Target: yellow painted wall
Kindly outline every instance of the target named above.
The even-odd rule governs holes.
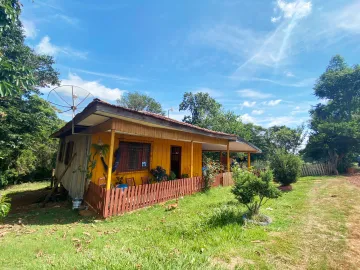
[[[181,146],[182,150],[181,163],[181,174],[188,174],[190,177],[191,143],[189,142],[177,141],[133,136],[121,134],[115,134],[115,141],[114,150],[117,149],[120,141],[137,142],[151,143],[150,164],[150,169],[160,166],[164,168],[169,175],[170,171],[170,152],[171,146]],[[115,171],[112,175],[112,184],[115,184],[117,181],[116,177],[120,177],[127,178],[134,177],[137,185],[141,185],[141,177],[146,176],[152,177],[148,169],[147,171],[130,172],[126,172],[118,174]],[[202,176],[202,145],[199,143],[194,143],[194,176]],[[92,181],[97,183],[99,178],[107,174],[104,169],[99,156],[97,156],[97,165],[93,173]],[[107,132],[94,134],[92,136],[92,143],[98,143],[100,138],[104,144],[110,144],[110,138],[111,134]],[[108,165],[108,155],[105,159]]]

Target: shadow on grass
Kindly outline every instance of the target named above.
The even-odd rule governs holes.
[[[226,226],[232,224],[234,224],[243,225],[244,223],[242,216],[246,213],[241,210],[238,205],[233,202],[230,202],[218,208],[215,208],[213,213],[210,217],[207,222],[207,226],[212,227],[219,227]]]
[[[12,212],[16,212],[17,210],[29,205],[42,202],[50,191],[50,190],[46,188],[42,188],[42,189],[33,190],[29,190],[12,192],[6,195],[11,201],[12,208]]]
[[[77,210],[71,210],[71,203],[67,202],[55,203],[50,203],[44,208],[41,207],[41,204],[33,204],[32,209],[25,212],[10,213],[9,215],[0,222],[0,224],[15,225],[13,224],[34,225],[61,225],[79,223],[92,223],[95,219],[99,219],[99,217],[86,217],[80,216]]]
[[[45,188],[34,190],[27,190],[10,193],[6,196],[11,199],[11,207],[9,215],[0,222],[0,224],[15,225],[13,224],[34,225],[59,225],[77,223],[91,223],[94,219],[98,219],[98,217],[86,217],[80,216],[77,210],[71,210],[72,205],[70,201],[66,200],[66,196],[56,194],[50,199],[53,199],[42,208],[42,203],[48,193],[49,195],[50,189]]]

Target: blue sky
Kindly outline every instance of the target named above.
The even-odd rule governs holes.
[[[146,1],[96,1],[44,1],[23,1],[22,19],[27,38],[26,43],[40,53],[53,55],[63,84],[73,84],[86,89],[96,96],[112,103],[126,91],[138,91],[149,94],[161,103],[164,109],[175,108],[170,117],[181,120],[185,112],[177,112],[184,92],[207,92],[226,108],[242,116],[243,121],[256,123],[263,126],[280,125],[296,126],[309,119],[308,110],[319,101],[314,97],[312,88],[316,79],[323,73],[331,57],[336,54],[342,54],[350,65],[360,63],[360,1],[332,0],[326,1],[306,0],[288,1],[282,0],[272,1],[266,0]]]

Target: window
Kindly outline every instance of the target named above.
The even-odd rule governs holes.
[[[74,143],[73,141],[69,141],[66,145],[66,150],[64,164],[67,165],[68,165],[73,155],[73,151]]]
[[[65,140],[63,137],[60,142],[60,146],[59,151],[58,160],[59,162],[63,162],[64,158],[65,144]]]
[[[123,142],[120,142],[119,145],[120,155],[120,159],[119,164],[117,168],[117,172],[123,172],[134,171],[145,170],[149,169],[150,153],[150,149],[151,145],[148,143]]]

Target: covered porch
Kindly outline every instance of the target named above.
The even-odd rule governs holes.
[[[90,153],[96,165],[91,172],[91,178],[84,195],[84,200],[101,215],[105,217],[120,214],[164,201],[195,193],[202,190],[204,184],[202,176],[202,157],[203,151],[213,151],[226,152],[226,171],[217,176],[214,185],[232,185],[232,180],[230,170],[230,152],[238,152],[257,153],[258,149],[234,135],[208,130],[159,115],[146,112],[140,112],[117,106],[99,100],[95,100],[63,128],[53,135],[56,137],[84,136],[91,139],[86,152]],[[169,178],[156,179],[152,170],[159,166],[167,172]],[[98,148],[92,146],[108,146],[106,152],[98,152]],[[76,167],[82,164],[72,164]]]
[[[258,154],[262,151],[254,145],[246,141],[239,137],[237,137],[235,141],[229,141],[227,145],[212,144],[206,143],[202,144],[202,151],[204,152],[219,153],[219,161],[225,168],[225,170],[229,172],[230,170],[233,157],[233,154],[242,153],[246,154],[247,167],[250,168],[251,166],[251,154]]]

